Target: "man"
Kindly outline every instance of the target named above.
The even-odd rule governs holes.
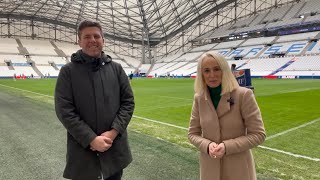
[[[232,72],[236,70],[236,64],[231,64],[231,70]]]
[[[85,20],[80,23],[78,29],[79,45],[82,48],[71,56],[71,62],[62,67],[57,80],[55,92],[55,107],[57,116],[67,130],[67,161],[63,176],[68,179],[83,180],[103,179],[110,180],[120,180],[124,169],[132,160],[130,149],[128,143],[126,129],[132,116],[134,109],[134,100],[133,93],[126,74],[120,64],[112,61],[110,56],[106,55],[103,51],[104,40],[101,25],[96,22]]]
[[[132,71],[129,75],[129,81],[131,85],[131,83],[133,78],[133,74]]]

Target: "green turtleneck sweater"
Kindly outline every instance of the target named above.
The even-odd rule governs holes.
[[[208,86],[208,88],[210,95],[212,101],[215,108],[216,109],[217,109],[219,102],[221,98],[221,85],[217,86],[219,87],[212,88]]]

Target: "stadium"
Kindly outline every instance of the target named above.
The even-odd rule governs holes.
[[[55,115],[53,99],[56,79],[62,66],[69,62],[71,55],[79,49],[77,33],[78,24],[85,19],[95,19],[103,26],[105,42],[104,52],[112,57],[112,60],[121,64],[127,74],[135,74],[131,84],[134,92],[136,107],[128,129],[129,133],[129,140],[134,160],[125,170],[123,180],[156,180],[165,179],[194,180],[199,179],[198,151],[188,142],[187,134],[194,93],[193,86],[197,68],[197,60],[205,51],[217,51],[227,59],[230,66],[235,63],[237,70],[249,69],[254,92],[261,111],[268,138],[264,143],[253,150],[258,179],[320,179],[320,142],[320,113],[319,109],[320,91],[320,1],[316,0],[180,0],[173,1],[157,0],[150,1],[135,0],[31,0],[0,1],[0,127],[0,152],[0,179],[61,179],[65,164],[66,140],[66,131]]]

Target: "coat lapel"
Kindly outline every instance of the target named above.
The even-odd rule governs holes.
[[[210,97],[210,95],[207,87],[204,95],[205,100],[207,104],[210,108],[213,113],[217,115],[217,113],[212,101]]]
[[[228,93],[223,95],[222,95],[220,100],[216,111],[217,111],[217,114],[219,118],[221,117],[229,111],[230,111],[230,102],[229,104],[228,99],[230,99],[230,93]]]
[[[230,111],[230,103],[227,101],[231,98],[230,93],[229,93],[222,95],[217,108],[216,110],[210,98],[210,97],[208,89],[207,89],[204,95],[205,100],[207,104],[210,108],[218,117],[219,118],[221,117],[229,111]]]

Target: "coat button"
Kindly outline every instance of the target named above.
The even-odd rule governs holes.
[[[99,156],[99,153],[97,153],[97,156]]]

